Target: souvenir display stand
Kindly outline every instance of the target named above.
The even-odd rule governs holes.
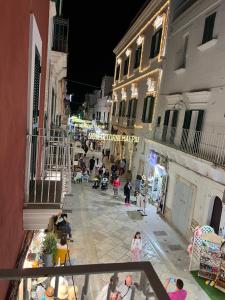
[[[225,293],[225,243],[224,241],[221,247],[221,261],[219,271],[217,276],[216,283],[215,287]]]
[[[209,280],[215,281],[217,277],[220,268],[221,258],[221,251],[220,251],[222,239],[219,236],[212,232],[208,233],[201,236],[202,240],[202,244],[200,256],[200,264],[198,274],[198,276]]]
[[[209,226],[204,226],[195,228],[194,232],[194,236],[192,240],[192,244],[190,244],[188,250],[190,254],[190,260],[189,271],[197,271],[199,270],[200,260],[202,245],[203,241],[201,235],[207,233],[214,232],[213,228]]]

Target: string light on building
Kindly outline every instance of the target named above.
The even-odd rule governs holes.
[[[129,57],[131,53],[131,49],[127,49],[126,52],[126,56]]]
[[[126,100],[127,96],[127,92],[126,91],[123,87],[121,91],[121,96],[123,100]]]
[[[147,89],[148,93],[155,92],[156,88],[156,81],[155,81],[150,78],[148,78],[147,81]]]
[[[109,134],[101,133],[89,133],[88,135],[88,139],[91,140],[109,141],[122,142],[134,143],[138,143],[140,139],[138,136],[120,135]]]
[[[142,38],[144,37],[140,35],[137,40],[136,42],[139,47],[142,43],[144,38]]]
[[[120,65],[122,61],[121,58],[118,58],[117,63]]]
[[[131,97],[133,98],[137,98],[138,96],[138,88],[136,83],[132,83],[131,88]]]
[[[158,15],[153,24],[153,25],[155,29],[156,30],[162,26],[163,22],[163,15]]]
[[[114,102],[117,102],[118,100],[118,96],[116,92],[113,93],[113,98]]]

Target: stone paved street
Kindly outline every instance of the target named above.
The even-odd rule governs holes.
[[[120,194],[120,199],[116,200],[113,196],[113,192],[111,187],[105,192],[99,190],[92,189],[90,183],[84,183],[80,184],[73,184],[72,189],[73,196],[67,196],[65,202],[64,209],[73,211],[70,217],[72,224],[74,243],[70,243],[71,256],[75,264],[84,264],[122,262],[126,262],[131,261],[130,250],[131,241],[133,236],[136,231],[141,231],[143,242],[143,260],[151,261],[158,275],[163,283],[168,276],[181,277],[184,281],[185,287],[188,291],[188,300],[206,300],[210,298],[201,290],[188,271],[189,258],[186,251],[187,245],[181,238],[156,212],[155,207],[151,206],[147,208],[147,217],[141,217],[134,205],[128,208],[124,206],[122,188]],[[96,294],[107,281],[110,276],[92,276],[92,285],[90,299],[95,299]]]

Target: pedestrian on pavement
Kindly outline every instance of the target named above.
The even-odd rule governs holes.
[[[127,275],[124,282],[120,284],[119,284],[117,289],[120,294],[121,299],[124,300],[129,300],[134,299],[134,290],[135,288],[133,284],[133,279],[131,275]]]
[[[95,174],[98,174],[99,169],[101,165],[100,160],[99,162],[99,158],[97,158],[95,162]]]
[[[116,178],[116,179],[113,180],[113,187],[114,195],[117,199],[118,197],[118,193],[120,185],[121,187],[121,183],[118,175]]]
[[[72,236],[70,223],[67,221],[68,215],[66,214],[62,214],[60,213],[57,218],[55,223],[57,230],[58,230],[69,235],[69,238],[71,242],[72,240]]]
[[[119,297],[119,293],[117,291],[118,281],[119,281],[118,277],[113,275],[110,279],[110,282],[104,286],[98,295],[96,299],[97,300],[108,300],[106,299],[115,300],[121,300],[121,297]]]
[[[103,148],[102,150],[102,158],[103,160],[105,156],[105,152]]]
[[[119,168],[119,175],[122,176],[124,174],[125,170],[125,164],[124,160],[121,159],[120,161]]]
[[[125,204],[125,206],[130,206],[130,195],[131,189],[132,187],[130,182],[128,180],[124,187]]]
[[[95,161],[94,156],[90,159],[89,165],[90,169],[91,174],[93,170],[95,165]]]
[[[110,149],[106,149],[106,155],[108,158],[109,161],[110,153]]]
[[[133,239],[132,238],[131,249],[132,262],[137,262],[141,261],[142,245],[142,241],[140,232],[136,232]]]
[[[185,300],[187,297],[187,291],[183,289],[184,284],[182,280],[180,279],[175,279],[174,277],[170,277],[168,278],[167,278],[164,287],[165,285],[165,289],[167,289],[170,283],[175,283],[176,285],[176,290],[172,292],[168,292],[168,295],[171,300]]]

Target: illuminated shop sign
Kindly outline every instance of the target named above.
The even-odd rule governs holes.
[[[89,132],[88,139],[93,140],[111,141],[122,142],[138,143],[140,138],[136,136],[120,135],[106,134],[90,133]]]

